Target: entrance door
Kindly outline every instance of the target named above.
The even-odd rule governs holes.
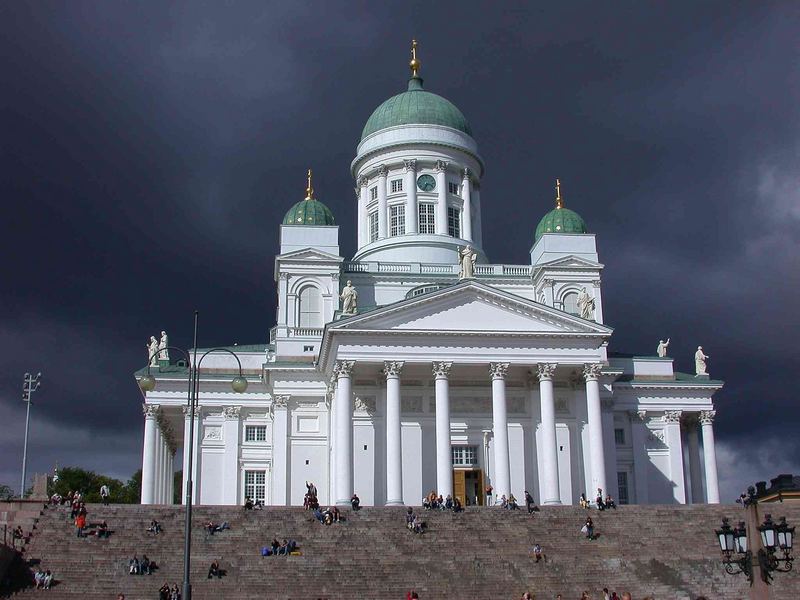
[[[459,498],[463,506],[484,505],[483,486],[483,474],[481,469],[460,469],[454,471],[454,495]]]

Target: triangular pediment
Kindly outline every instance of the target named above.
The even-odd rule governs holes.
[[[328,262],[333,261],[343,261],[342,257],[328,253],[312,248],[307,248],[282,254],[276,256],[276,261],[298,261],[303,260],[320,261],[324,261]]]
[[[371,331],[453,333],[544,335],[549,336],[608,336],[613,332],[610,328],[518,296],[473,281],[469,281],[371,311],[365,314],[346,318],[328,326],[329,331]]]
[[[570,255],[546,262],[534,265],[535,269],[546,268],[574,268],[603,269],[603,264],[581,257],[573,255]]]

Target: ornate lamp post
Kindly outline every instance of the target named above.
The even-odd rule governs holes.
[[[740,499],[746,511],[751,531],[757,529],[760,535],[751,537],[748,545],[747,527],[743,521],[735,528],[731,528],[727,518],[723,518],[722,527],[715,531],[720,547],[726,572],[733,575],[744,573],[752,587],[751,598],[768,598],[769,594],[767,586],[771,584],[774,572],[790,572],[794,564],[792,553],[794,528],[787,524],[785,517],[781,517],[779,522],[775,525],[770,514],[765,514],[763,523],[758,525],[759,520],[757,507],[758,501],[754,486],[749,486],[747,494]],[[760,572],[760,578],[756,578],[754,573],[756,565]],[[779,550],[783,555],[778,555]]]
[[[188,453],[188,467],[186,491],[185,531],[184,542],[184,567],[183,596],[184,600],[191,600],[192,594],[190,579],[191,545],[192,493],[193,484],[192,477],[194,457],[194,433],[195,411],[198,399],[200,366],[204,358],[213,352],[224,352],[230,354],[236,359],[238,366],[238,375],[231,380],[231,387],[235,393],[244,393],[248,386],[248,380],[243,377],[241,362],[235,353],[225,348],[214,348],[207,351],[198,359],[197,354],[197,341],[198,311],[194,312],[194,329],[192,355],[191,360],[188,351],[177,347],[169,346],[161,348],[149,357],[146,372],[138,381],[139,388],[145,393],[154,390],[156,386],[156,380],[150,373],[150,365],[154,357],[161,354],[164,349],[173,350],[183,355],[189,368],[188,403],[190,414],[189,448],[184,450]]]

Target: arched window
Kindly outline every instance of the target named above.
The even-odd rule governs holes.
[[[577,303],[578,294],[574,292],[571,292],[566,294],[563,298],[563,310],[569,314],[578,315],[579,311]]]
[[[307,286],[302,289],[299,295],[299,327],[322,327],[322,301],[320,292],[315,286]]]

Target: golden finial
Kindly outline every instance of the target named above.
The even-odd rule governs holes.
[[[559,209],[563,208],[563,200],[561,196],[561,192],[560,188],[561,184],[559,179],[557,179],[556,182],[556,193],[557,191],[556,200],[556,208]]]
[[[314,200],[314,192],[312,184],[312,170],[308,168],[307,177],[306,200]]]
[[[421,66],[421,62],[417,58],[416,49],[417,51],[417,42],[414,38],[412,41],[411,55],[412,57],[409,65],[411,69],[413,78],[417,78]]]

